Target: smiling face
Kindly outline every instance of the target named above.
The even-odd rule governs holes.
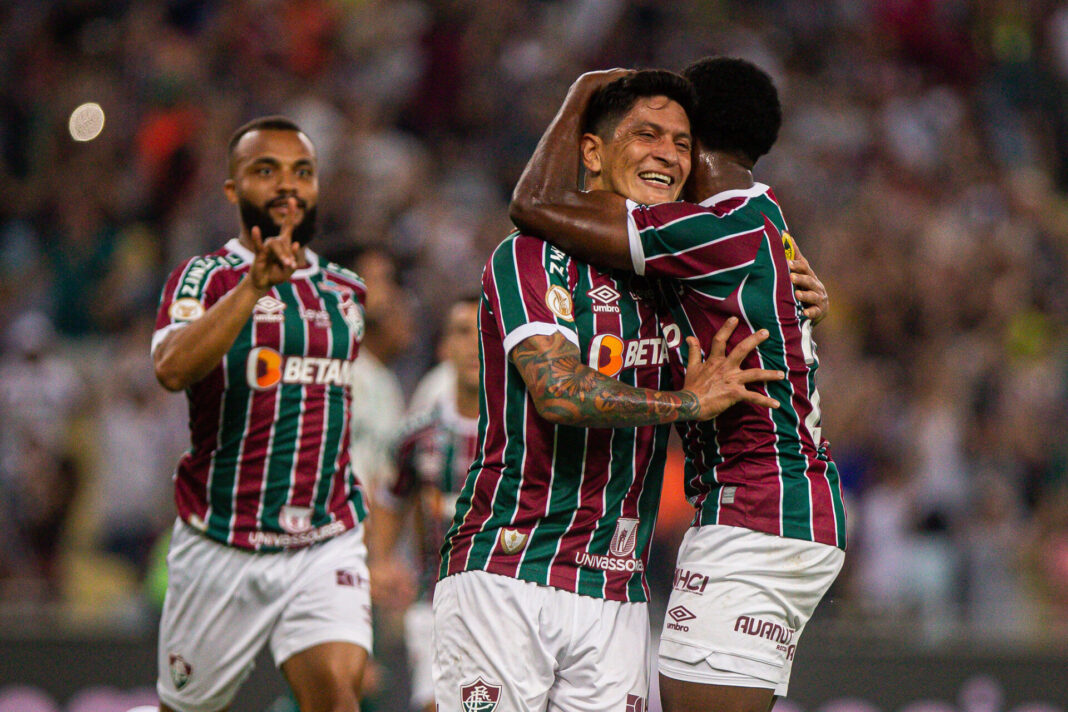
[[[617,124],[608,141],[593,133],[584,134],[581,144],[582,160],[588,172],[586,188],[612,191],[642,204],[650,205],[677,200],[690,172],[692,139],[687,114],[680,104],[664,96],[640,97],[631,109]]]
[[[227,198],[239,206],[244,231],[250,231],[252,227],[260,227],[263,239],[278,234],[287,211],[290,197],[296,198],[297,224],[294,230],[294,240],[305,246],[313,237],[318,191],[315,150],[309,139],[303,133],[288,130],[262,129],[249,131],[235,144],[231,158],[231,178],[223,185]]]

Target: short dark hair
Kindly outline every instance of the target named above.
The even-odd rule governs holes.
[[[706,57],[691,64],[683,71],[683,75],[692,82],[697,94],[697,106],[692,123],[692,132],[706,150],[722,151],[742,154],[754,163],[771,149],[775,142],[782,122],[781,108],[776,87],[768,74],[754,64],[740,58],[720,57]]]
[[[300,127],[289,118],[279,115],[271,115],[253,119],[236,129],[229,140],[227,154],[232,174],[234,167],[234,150],[243,136],[253,131],[266,130],[273,130],[290,131],[298,133],[304,133]]]
[[[665,70],[641,70],[616,80],[598,89],[591,98],[584,114],[582,128],[583,133],[593,133],[607,140],[620,121],[634,106],[639,99],[647,97],[665,96],[681,105],[689,118],[693,116],[696,103],[696,95],[690,82],[681,75]]]

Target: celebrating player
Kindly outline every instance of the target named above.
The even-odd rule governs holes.
[[[748,61],[708,57],[685,71],[698,93],[694,122],[696,166],[685,195],[696,202],[653,205],[612,193],[578,191],[573,151],[588,141],[581,118],[591,96],[616,74],[592,72],[576,82],[523,174],[513,196],[512,216],[519,227],[595,263],[674,281],[662,319],[699,338],[703,352],[719,347],[714,337],[720,325],[737,319],[736,341],[764,329],[772,333],[748,359],[748,364],[785,371],[787,379],[751,385],[782,405],[776,411],[747,403],[728,409],[713,421],[681,427],[686,451],[686,492],[697,512],[681,547],[660,648],[661,690],[665,711],[765,712],[786,691],[797,641],[809,617],[843,565],[845,522],[838,473],[821,436],[819,397],[815,387],[816,358],[809,317],[819,310],[804,310],[791,283],[789,260],[799,258],[772,190],[752,180],[752,167],[775,141],[781,120],[777,92],[769,77]],[[811,273],[795,279],[804,297],[823,288]]]
[[[350,469],[347,443],[350,370],[362,337],[364,285],[354,273],[322,261],[307,247],[314,234],[318,187],[316,150],[297,125],[281,117],[264,117],[238,128],[229,144],[229,178],[224,185],[225,197],[239,209],[240,234],[214,253],[188,259],[172,272],[163,290],[152,347],[156,377],[169,391],[185,390],[189,401],[192,448],[180,459],[174,480],[178,514],[168,554],[169,580],[160,627],[158,692],[162,711],[210,712],[228,707],[262,647],[267,644],[305,712],[354,711],[371,641],[369,589],[362,524],[365,509],[359,481]]]
[[[710,418],[741,399],[768,410],[778,403],[744,385],[778,379],[778,371],[736,367],[767,333],[752,333],[727,356],[723,347],[734,324],[726,324],[705,362],[692,350],[682,391],[669,391],[668,352],[679,347],[683,334],[660,321],[655,286],[634,274],[596,269],[535,238],[513,234],[497,247],[484,270],[479,319],[483,394],[480,406],[478,451],[442,552],[441,577],[433,597],[435,698],[441,712],[494,708],[517,710],[574,709],[614,711],[645,708],[648,685],[649,635],[644,572],[659,497],[668,430],[660,424]],[[590,188],[626,187],[638,201],[653,203],[676,199],[689,173],[691,140],[687,110],[694,102],[689,82],[670,72],[638,72],[592,105],[585,119],[595,144],[582,152]]]

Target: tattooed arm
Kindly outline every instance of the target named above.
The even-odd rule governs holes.
[[[760,393],[746,389],[746,383],[780,380],[784,375],[778,371],[741,368],[742,360],[769,335],[765,329],[746,338],[725,357],[726,342],[738,322],[732,317],[717,333],[708,360],[701,360],[697,339],[688,337],[689,359],[684,387],[679,391],[660,391],[628,386],[583,364],[577,347],[561,334],[528,337],[513,348],[509,358],[522,375],[540,416],[553,423],[584,427],[633,427],[687,420],[709,420],[737,402],[744,401],[760,407],[777,408],[778,402]]]

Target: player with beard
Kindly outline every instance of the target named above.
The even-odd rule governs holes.
[[[804,307],[823,288],[813,274],[790,275],[791,262],[801,261],[774,193],[753,179],[754,164],[774,145],[782,119],[777,90],[766,73],[742,59],[709,57],[684,70],[699,96],[692,122],[694,138],[693,169],[681,202],[653,205],[627,200],[623,191],[580,191],[573,153],[585,140],[580,119],[601,86],[621,79],[618,72],[593,72],[578,79],[531,159],[513,194],[511,215],[517,226],[591,262],[665,280],[666,307],[660,318],[699,338],[702,351],[721,347],[713,337],[723,323],[738,320],[732,341],[763,329],[772,333],[746,360],[746,365],[783,370],[787,378],[749,386],[781,403],[777,410],[742,402],[709,421],[679,427],[686,451],[685,492],[696,513],[680,549],[660,647],[661,694],[665,712],[766,712],[787,689],[796,645],[813,611],[838,574],[844,560],[845,518],[839,475],[822,434],[813,323],[821,308]],[[678,379],[691,342],[672,357],[672,370]]]
[[[163,711],[211,712],[228,708],[261,648],[267,644],[304,712],[358,710],[358,695],[371,644],[370,602],[362,520],[367,515],[361,485],[349,465],[350,370],[362,340],[364,285],[354,273],[322,260],[307,247],[314,235],[318,187],[316,150],[296,124],[281,117],[264,117],[239,127],[230,141],[225,197],[239,209],[241,232],[216,252],[188,259],[172,272],[163,290],[151,349],[158,381],[170,391],[186,390],[190,410],[191,448],[179,461],[174,479],[177,516],[168,556],[169,580],[160,627],[157,689]]]

